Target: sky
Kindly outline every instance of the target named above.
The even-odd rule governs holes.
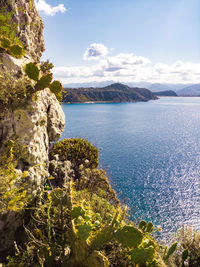
[[[196,83],[200,83],[200,0],[35,0],[37,9],[44,22],[44,34],[46,49],[43,55],[43,60],[48,59],[54,64],[54,76],[65,84],[70,83],[75,83],[112,80],[122,82],[179,83],[187,84]]]

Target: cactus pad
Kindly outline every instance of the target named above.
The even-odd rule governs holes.
[[[51,83],[49,87],[52,93],[56,94],[61,92],[63,88],[61,83],[58,81],[53,81],[55,82]]]
[[[35,87],[36,90],[42,90],[48,87],[49,87],[50,84],[52,80],[53,76],[50,72],[49,74],[46,75],[41,78],[37,83]]]
[[[149,263],[153,261],[155,253],[155,250],[153,246],[149,246],[148,248],[144,248],[142,247],[133,249],[131,256],[131,260],[136,264],[141,264],[141,265],[146,263],[147,262]]]
[[[136,228],[132,226],[124,226],[123,228],[119,230],[115,233],[115,237],[119,243],[120,242],[124,247],[137,247],[141,244],[143,237],[143,235],[141,231]]]
[[[35,63],[30,63],[26,64],[25,68],[25,72],[28,76],[29,78],[34,80],[37,81],[38,81],[39,77],[39,72],[40,72],[38,68]]]
[[[12,45],[9,49],[10,53],[14,56],[17,57],[19,57],[19,58],[23,56],[23,48],[19,45]]]

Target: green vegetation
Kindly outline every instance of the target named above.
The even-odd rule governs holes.
[[[25,71],[26,75],[18,72],[19,71],[8,71],[5,66],[3,71],[0,72],[0,104],[11,107],[16,107],[20,104],[25,102],[29,98],[36,92],[42,90],[46,88],[50,89],[52,93],[54,93],[58,100],[61,101],[62,99],[62,84],[58,81],[54,81],[51,83],[53,76],[48,69],[46,72],[42,71],[35,63],[28,63],[25,67]],[[44,65],[41,65],[41,69],[42,67]]]
[[[103,266],[125,266],[152,267],[156,266],[160,267],[169,266],[198,266],[199,262],[199,246],[200,234],[190,229],[182,229],[175,241],[170,247],[157,243],[152,234],[153,232],[158,231],[152,222],[141,221],[138,226],[128,220],[127,207],[121,205],[117,198],[108,181],[103,170],[95,169],[98,165],[98,150],[85,139],[64,139],[53,146],[50,157],[54,158],[56,154],[61,161],[71,160],[73,169],[79,170],[79,176],[73,176],[60,188],[50,186],[53,176],[46,186],[42,195],[38,197],[36,206],[32,210],[32,214],[28,225],[24,228],[26,233],[26,241],[23,245],[15,243],[16,254],[7,258],[6,266],[68,266],[73,267],[80,266],[84,267]],[[20,212],[25,209],[28,202],[27,194],[25,188],[19,187],[17,182],[19,179],[14,173],[14,144],[11,140],[7,145],[8,149],[4,159],[0,174],[1,178],[1,201],[3,210],[11,210],[16,212]],[[23,173],[20,179],[25,179],[28,173]],[[6,160],[10,159],[6,162],[7,168],[3,168]]]
[[[28,203],[30,199],[28,195],[28,183],[27,179],[28,173],[27,171],[21,172],[16,172],[16,165],[17,163],[15,159],[16,150],[15,145],[13,141],[8,141],[6,145],[6,150],[3,156],[0,157],[0,212],[10,211],[19,212],[25,208]]]
[[[87,267],[100,266],[109,266],[109,259],[107,256],[108,252],[104,247],[109,244],[112,248],[112,242],[121,247],[123,256],[129,264],[141,264],[141,266],[152,266],[149,264],[158,264],[163,262],[158,253],[158,247],[155,240],[148,234],[144,233],[131,223],[127,224],[125,221],[126,212],[124,208],[119,207],[115,208],[106,200],[86,190],[77,191],[73,187],[72,183],[68,182],[65,189],[56,188],[50,191],[46,191],[43,198],[32,215],[32,219],[26,228],[27,238],[26,248],[21,249],[18,245],[18,256],[10,258],[8,266],[32,266],[35,264],[39,266],[83,266]],[[145,257],[138,257],[142,250],[146,252]],[[120,251],[115,252],[120,254]]]
[[[37,91],[42,90],[46,88],[48,88],[50,89],[52,93],[54,93],[59,101],[63,100],[62,99],[62,92],[63,88],[61,83],[58,81],[53,81],[52,83],[53,76],[51,72],[50,71],[52,67],[53,69],[53,65],[51,62],[50,64],[48,60],[46,62],[42,62],[42,63],[39,67],[34,63],[30,63],[26,64],[25,68],[25,72],[29,79],[33,80],[35,83],[35,87],[34,85],[35,91]]]
[[[26,77],[22,72],[6,70],[4,65],[4,70],[0,74],[0,102],[4,105],[11,106],[12,104],[17,105],[37,91],[42,90],[48,87],[56,96],[59,101],[63,100],[62,99],[62,92],[63,88],[61,83],[58,81],[53,81],[52,83],[53,76],[50,71],[54,65],[47,60],[43,62],[38,66],[34,63],[30,63],[25,66]],[[22,58],[26,52],[23,44],[20,40],[18,36],[18,27],[17,23],[15,23],[13,18],[14,12],[8,12],[6,8],[0,8],[0,53],[8,54],[16,58]],[[18,10],[19,13],[23,11]]]
[[[175,237],[174,239],[178,242],[177,248],[172,256],[169,260],[169,265],[170,267],[170,263],[172,267],[178,266],[185,267],[187,266],[192,267],[200,266],[200,231],[188,226],[183,226],[178,232]]]
[[[82,163],[83,165],[87,162],[88,162],[87,167],[93,169],[97,167],[98,165],[98,149],[91,145],[86,139],[72,138],[70,139],[64,139],[61,141],[55,144],[54,145],[50,153],[50,159],[53,159],[54,155],[59,155],[59,159],[62,161],[66,161],[69,160],[72,164],[76,176],[79,176],[79,167]]]
[[[7,10],[1,9],[0,12],[0,52],[8,53],[9,54],[14,57],[19,58],[20,58],[25,54],[25,50],[23,45],[21,41],[19,39],[17,35],[17,24],[13,22],[12,18],[13,14],[12,12],[7,12]]]
[[[151,222],[141,221],[138,226],[128,219],[128,208],[120,203],[106,176],[106,172],[98,168],[98,150],[85,139],[65,139],[53,145],[50,154],[50,160],[56,160],[62,162],[71,161],[72,175],[66,179],[61,187],[52,187],[52,181],[58,177],[51,177],[43,187],[43,191],[34,202],[31,196],[31,188],[28,178],[28,172],[17,170],[17,165],[20,153],[20,148],[16,148],[15,143],[11,140],[7,142],[4,155],[0,159],[0,211],[6,218],[8,213],[16,214],[28,212],[29,216],[24,227],[25,239],[22,244],[18,240],[14,243],[15,253],[11,253],[0,265],[14,267],[42,266],[101,267],[111,266],[124,267],[128,266],[133,267],[181,267],[185,266],[194,267],[200,266],[200,233],[190,228],[183,228],[169,247],[158,243],[153,236],[154,232],[159,230]],[[49,88],[56,96],[60,100],[62,96],[62,86],[59,81],[54,81],[51,72],[53,64],[47,61],[40,64],[30,63],[25,66],[24,70],[25,74],[5,70],[0,73],[0,104],[14,107],[23,102],[37,91]],[[24,55],[25,50],[17,35],[17,26],[12,20],[12,13],[1,10],[0,15],[0,53],[6,53],[20,59]],[[118,98],[123,90],[130,92],[130,88],[117,84]],[[82,101],[88,97],[82,96]],[[136,92],[136,99],[139,99]],[[145,97],[141,98],[146,101]]]

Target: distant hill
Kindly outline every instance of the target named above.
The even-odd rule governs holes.
[[[144,88],[137,88],[139,87],[132,88],[126,85],[119,83],[115,83],[110,85],[102,88],[96,88],[92,87],[88,88],[76,88],[78,89],[72,88],[68,89],[68,88],[65,89],[67,93],[67,94],[63,96],[64,102],[76,103],[93,102],[116,102],[114,103],[121,102],[135,102],[153,100],[158,98],[149,90]]]
[[[178,84],[162,83],[158,83],[140,82],[126,82],[125,84],[132,88],[133,87],[144,88],[148,89],[153,92],[166,91],[172,90],[176,92],[186,87],[193,85],[194,84]],[[99,88],[107,86],[116,82],[111,80],[109,81],[105,81],[99,82],[95,81],[86,83],[73,83],[65,84],[64,87],[73,88],[88,88],[92,87],[95,88]]]
[[[187,86],[191,86],[193,84],[176,84],[162,83],[164,84],[158,83],[153,83],[155,84],[150,84],[146,86],[145,87],[150,90],[154,93],[154,92],[167,91],[172,91],[170,90],[177,92],[177,91],[182,89]]]
[[[157,96],[179,96],[176,94],[177,93],[171,90],[166,91],[155,92],[153,93]]]
[[[185,87],[182,89],[178,91],[177,92],[178,95],[187,96],[200,96],[200,84],[196,84],[194,85]]]

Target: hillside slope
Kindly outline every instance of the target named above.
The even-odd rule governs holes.
[[[144,88],[132,88],[126,85],[124,85],[120,83],[115,83],[108,86],[101,88],[81,88],[75,89],[73,88],[69,89],[65,89],[66,93],[67,93],[64,97],[64,102],[76,103],[93,102],[134,102],[143,101],[154,100],[158,98],[149,90]]]
[[[157,96],[179,96],[176,94],[177,93],[171,90],[166,90],[168,91],[163,91],[155,92],[153,93]]]

